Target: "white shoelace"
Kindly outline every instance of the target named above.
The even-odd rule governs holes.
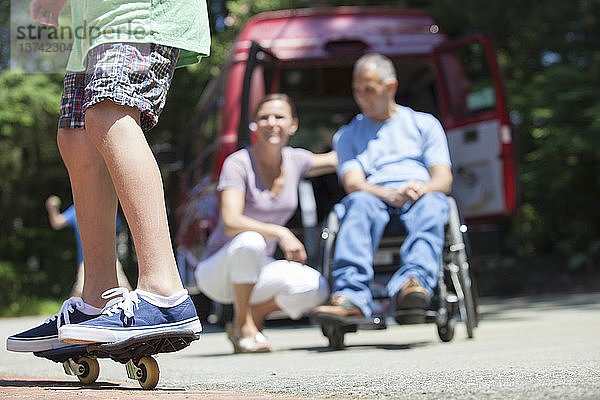
[[[110,316],[123,310],[126,317],[130,318],[134,316],[134,308],[137,309],[141,301],[135,291],[130,291],[125,288],[115,288],[105,291],[102,295],[102,299],[108,299],[116,296],[120,296],[109,300],[101,313]]]
[[[56,319],[57,330],[62,324],[60,319],[64,320],[64,325],[70,324],[70,313],[74,312],[75,309],[79,307],[83,307],[85,304],[80,297],[71,297],[64,301],[58,313],[45,320],[45,323],[48,323]]]

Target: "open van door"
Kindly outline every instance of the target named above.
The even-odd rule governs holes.
[[[252,139],[251,134],[250,123],[252,115],[257,104],[265,95],[277,91],[277,84],[279,80],[280,69],[278,66],[278,59],[270,51],[260,46],[257,42],[252,41],[249,49],[244,76],[241,98],[241,111],[239,128],[238,133],[238,149],[250,145]]]
[[[513,136],[509,121],[502,84],[493,49],[489,41],[482,34],[446,43],[434,49],[433,55],[437,78],[439,82],[441,105],[441,119],[447,134],[454,178],[453,195],[459,204],[462,215],[468,219],[488,219],[494,217],[510,215],[516,207],[517,197],[516,171],[514,160]]]

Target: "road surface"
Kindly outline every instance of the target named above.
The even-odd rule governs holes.
[[[600,399],[600,293],[534,298],[484,299],[480,308],[481,321],[472,340],[467,339],[464,327],[457,324],[455,339],[449,343],[440,343],[434,325],[397,326],[392,321],[386,331],[363,331],[346,335],[347,349],[340,351],[329,351],[318,327],[302,324],[269,327],[265,332],[277,351],[271,354],[233,355],[224,333],[213,326],[207,325],[201,339],[182,352],[160,355],[161,378],[158,391],[142,392],[136,382],[128,380],[122,365],[102,358],[99,384],[82,389],[76,378],[63,375],[61,365],[28,354],[7,352],[2,344],[0,351],[0,398],[30,398],[65,399],[69,398],[114,399],[147,398],[186,399],[323,399]],[[1,338],[30,327],[41,318],[0,319]]]

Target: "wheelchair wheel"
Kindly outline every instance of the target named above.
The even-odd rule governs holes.
[[[328,338],[329,345],[328,347],[333,350],[340,350],[345,347],[344,342],[344,338],[345,334],[340,328],[333,325],[321,325],[322,332],[324,336]]]
[[[462,307],[461,308],[465,309],[460,311],[464,313],[464,319],[466,326],[468,338],[473,338],[474,334],[473,332],[475,327],[477,323],[477,319],[476,315],[472,289],[468,267],[468,263],[466,267],[461,268],[458,275],[464,295]]]
[[[326,279],[330,280],[330,267],[332,263],[336,237],[339,229],[339,221],[335,213],[336,212],[330,212],[327,218],[326,226],[321,230],[321,238],[323,241],[321,255],[321,273]]]
[[[451,278],[456,294],[458,298],[459,312],[461,319],[466,325],[467,335],[470,339],[474,337],[474,328],[477,324],[477,319],[468,262],[467,257],[466,246],[463,237],[463,233],[460,229],[461,225],[457,207],[454,199],[448,198],[451,208],[448,227],[450,258],[451,262],[449,266]]]
[[[455,319],[453,318],[449,318],[446,323],[442,325],[438,325],[437,328],[439,338],[444,342],[450,342],[454,338],[455,326]]]

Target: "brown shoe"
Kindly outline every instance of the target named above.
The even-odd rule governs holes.
[[[403,285],[401,289],[396,295],[396,309],[400,310],[413,309],[423,309],[430,305],[431,300],[428,292],[415,277],[410,277],[408,281]]]
[[[325,305],[319,306],[313,309],[312,314],[320,313],[329,314],[338,316],[343,317],[365,317],[361,310],[350,301],[347,297],[340,295],[333,295],[330,301],[330,305]]]

